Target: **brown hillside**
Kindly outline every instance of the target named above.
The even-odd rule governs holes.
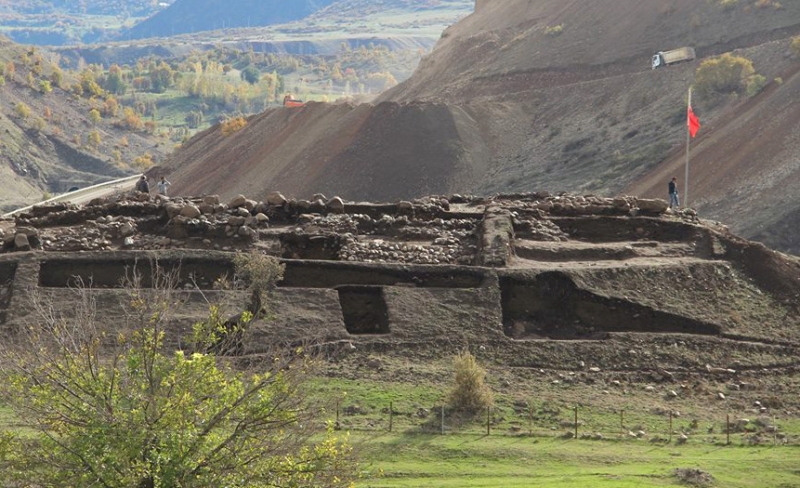
[[[800,221],[800,205],[795,196],[800,194],[800,166],[797,161],[800,150],[800,134],[797,130],[800,120],[800,108],[795,101],[800,87],[799,65],[784,73],[782,85],[774,82],[758,96],[732,108],[702,128],[698,138],[692,144],[690,159],[690,205],[696,207],[705,215],[731,224],[735,232],[752,237],[774,247],[800,254],[800,235],[797,231],[797,225]],[[665,197],[667,180],[676,175],[685,191],[685,145],[672,153],[662,164],[627,187],[626,191],[637,195]]]
[[[292,195],[309,196],[317,191],[355,199],[404,199],[411,193],[418,194],[451,192],[458,188],[457,182],[477,179],[486,172],[485,158],[476,157],[486,150],[463,143],[477,130],[475,121],[458,108],[439,104],[403,104],[385,102],[375,106],[334,105],[313,103],[298,109],[274,109],[250,119],[248,126],[237,133],[226,137],[216,127],[191,141],[178,153],[179,166],[171,175],[173,194],[205,193],[217,188],[225,198],[243,192],[264,197],[269,191],[280,188]],[[442,165],[440,161],[451,161],[455,164]]]
[[[248,128],[223,140],[217,131],[208,132],[172,158],[166,171],[173,172],[180,193],[250,193],[259,197],[278,186],[297,198],[321,192],[353,199],[394,199],[449,192],[485,194],[542,190],[613,195],[663,185],[663,175],[656,175],[648,187],[631,186],[672,154],[678,157],[685,139],[685,103],[698,61],[651,71],[650,56],[656,51],[691,45],[701,58],[733,50],[752,59],[756,70],[769,80],[782,75],[785,84],[745,103],[739,100],[709,108],[697,103],[706,134],[720,129],[735,111],[760,111],[758,105],[769,102],[788,110],[797,60],[787,55],[789,38],[800,33],[800,3],[759,8],[751,0],[726,9],[714,2],[679,0],[668,2],[610,1],[527,1],[479,2],[479,10],[445,32],[442,39],[412,78],[382,96],[376,105],[350,106],[309,105],[299,110],[276,110],[252,119]],[[722,201],[716,206],[701,207],[704,217],[723,218],[747,237],[767,238],[791,220],[786,206],[765,215],[742,210],[719,215],[715,209],[731,207]],[[793,174],[790,142],[769,166],[780,174]],[[790,187],[751,185],[750,192],[771,191],[777,199],[791,197]],[[737,148],[737,157],[752,161],[761,158],[757,144]],[[715,179],[719,195],[733,196],[742,177],[732,176],[733,186]],[[741,132],[730,138],[739,141],[756,130],[740,118]],[[763,143],[776,150],[785,140],[778,134],[772,143]],[[728,160],[726,148],[718,148],[717,160]],[[790,137],[791,118],[786,119],[784,135]],[[767,241],[787,250],[787,241]]]
[[[59,59],[47,50],[14,44],[0,36],[0,72],[5,83],[0,83],[0,213],[29,205],[42,200],[44,195],[62,193],[74,187],[83,187],[133,174],[133,170],[114,161],[114,151],[118,150],[122,160],[129,163],[136,157],[148,151],[156,161],[162,158],[167,147],[145,132],[134,132],[115,126],[113,117],[106,117],[95,124],[89,120],[89,110],[99,102],[75,97],[69,90],[69,74],[64,74],[65,83],[63,88],[50,84],[53,91],[46,93],[41,90],[39,83],[44,80],[49,82],[52,65]],[[88,134],[96,130],[101,139],[97,148],[88,144]],[[45,67],[37,75],[37,62]],[[19,107],[27,107],[27,115],[20,113]],[[34,81],[32,86],[28,79],[29,74]],[[128,141],[122,144],[123,137]]]

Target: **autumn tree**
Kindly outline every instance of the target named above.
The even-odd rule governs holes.
[[[185,121],[188,127],[193,128],[197,128],[202,124],[204,117],[202,111],[190,111],[185,117]]]
[[[149,72],[149,77],[151,85],[150,89],[154,92],[159,93],[163,93],[172,85],[173,81],[174,72],[170,65],[163,61],[161,61],[157,64],[152,63]]]
[[[103,88],[110,93],[117,95],[124,95],[127,89],[127,84],[125,83],[122,70],[120,66],[116,64],[112,64],[109,68],[107,73],[103,81]]]
[[[50,75],[50,80],[53,85],[60,88],[63,88],[63,71],[56,65],[52,65]]]
[[[120,125],[128,129],[133,130],[141,130],[143,127],[143,122],[140,116],[136,112],[133,108],[129,107],[125,107],[120,121]]]
[[[95,124],[99,123],[102,119],[102,116],[99,110],[95,108],[92,108],[89,112],[89,118],[92,123]]]
[[[254,86],[259,81],[261,74],[259,70],[253,65],[249,65],[240,72],[240,76],[242,80]]]
[[[91,130],[87,136],[87,142],[88,146],[96,149],[100,144],[102,139],[100,133],[96,130]]]

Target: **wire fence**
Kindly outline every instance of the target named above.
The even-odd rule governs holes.
[[[444,404],[427,408],[411,402],[391,401],[383,405],[338,401],[335,407],[335,425],[340,429],[359,431],[442,434],[467,434],[489,436],[505,436],[556,437],[566,439],[631,441],[669,444],[700,443],[736,446],[750,445],[800,446],[800,419],[789,416],[781,417],[760,412],[749,417],[733,414],[707,415],[702,419],[690,418],[677,412],[656,407],[651,410],[618,410],[589,406],[557,407],[522,405],[507,407],[488,408],[467,415],[453,410]]]

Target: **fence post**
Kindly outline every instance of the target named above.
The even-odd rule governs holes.
[[[670,409],[669,418],[669,443],[673,442],[672,441],[673,431],[673,413]]]
[[[726,417],[726,445],[730,445],[730,429],[730,414],[728,413]]]
[[[772,423],[773,429],[773,445],[777,447],[777,428],[776,417],[777,416],[773,415],[773,425]]]
[[[445,426],[444,422],[445,414],[445,407],[443,404],[441,407],[441,434],[444,435],[445,431]]]
[[[625,433],[624,422],[624,410],[620,410],[620,422],[621,434],[624,438]]]
[[[532,427],[533,417],[532,406],[529,404],[528,412],[529,416],[529,435],[532,436]]]
[[[490,431],[490,421],[491,407],[487,407],[487,421],[486,425],[487,431],[486,435],[488,436],[491,434]]]
[[[340,401],[341,400],[337,399],[336,404],[336,425],[338,429],[340,426]]]
[[[578,407],[577,404],[574,408],[574,427],[575,431],[574,433],[574,437],[577,441],[578,437]]]
[[[393,403],[394,402],[390,401],[389,416],[389,432],[392,432],[393,422]]]

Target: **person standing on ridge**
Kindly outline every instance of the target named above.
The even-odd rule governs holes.
[[[167,193],[168,187],[172,184],[166,180],[164,176],[163,175],[157,185],[159,195],[167,196]]]
[[[668,187],[669,194],[670,208],[677,207],[679,206],[679,200],[677,188],[677,177],[673,177],[671,181],[669,182]]]
[[[135,187],[136,191],[143,193],[149,193],[150,190],[149,185],[147,181],[147,177],[143,174],[137,183],[136,183]]]

